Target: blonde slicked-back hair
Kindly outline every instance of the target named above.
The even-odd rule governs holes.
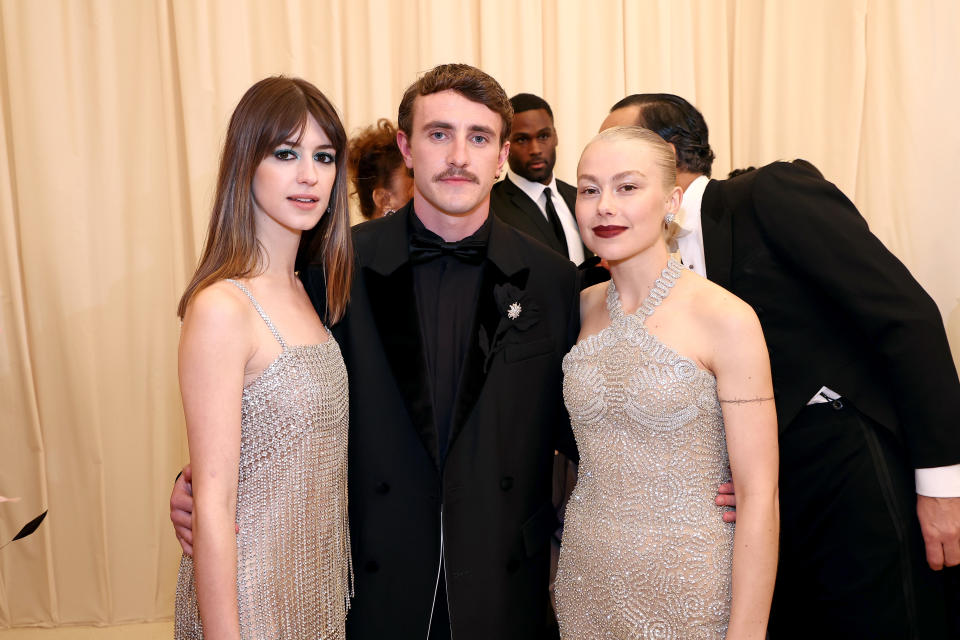
[[[653,131],[636,125],[614,127],[603,130],[590,141],[587,146],[597,141],[616,142],[636,142],[645,144],[653,153],[656,165],[661,172],[664,191],[668,192],[677,186],[676,179],[677,174],[675,149],[659,135]],[[679,211],[672,222],[665,226],[664,237],[668,245],[672,244],[682,229],[679,219]]]

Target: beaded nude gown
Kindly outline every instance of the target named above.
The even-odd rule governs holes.
[[[614,283],[609,284],[607,299],[611,326],[577,343],[563,360],[564,395],[581,457],[577,484],[568,504],[555,590],[561,635],[565,640],[624,639],[709,639],[725,637],[729,616],[734,525],[722,522],[722,508],[714,503],[718,485],[730,479],[722,416],[713,375],[681,356],[647,332],[644,322],[668,294],[684,268],[671,259],[648,297],[633,315],[624,315]]]
[[[322,345],[289,346],[244,284],[230,280],[247,295],[283,350],[258,378],[245,386],[242,395],[241,441],[237,503],[238,600],[241,637],[245,640],[290,639],[344,639],[344,623],[351,593],[352,571],[347,513],[347,468],[348,398],[347,375],[339,347],[331,335]],[[176,595],[175,639],[182,640],[203,638],[197,606],[192,558],[182,556]]]

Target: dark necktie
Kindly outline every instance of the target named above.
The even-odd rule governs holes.
[[[555,235],[563,249],[564,255],[568,255],[568,248],[563,228],[556,209],[552,201],[552,190],[548,187],[543,190],[543,193],[546,197],[546,205],[545,209],[548,220],[550,223]]]
[[[464,239],[458,242],[446,242],[435,236],[428,236],[415,232],[410,236],[409,259],[412,264],[421,264],[445,255],[452,256],[463,262],[471,264],[478,264],[483,261],[486,251],[486,240],[470,237]]]

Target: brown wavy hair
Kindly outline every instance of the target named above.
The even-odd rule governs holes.
[[[501,85],[490,75],[475,67],[464,64],[456,63],[439,65],[428,71],[406,89],[398,110],[398,127],[408,135],[412,135],[414,101],[419,96],[425,96],[448,90],[453,90],[469,100],[483,105],[500,115],[503,124],[500,136],[500,146],[509,138],[513,114],[513,108]]]
[[[374,189],[389,186],[395,171],[405,165],[396,140],[397,129],[389,120],[382,118],[375,124],[364,129],[350,139],[348,146],[348,166],[352,184],[358,199],[361,214],[367,219],[374,218],[377,208],[373,198]]]
[[[347,138],[339,116],[329,100],[312,84],[302,79],[277,76],[264,79],[251,86],[240,100],[230,119],[221,156],[214,204],[203,251],[196,271],[181,298],[176,313],[183,319],[187,306],[197,292],[219,280],[257,275],[264,266],[263,250],[256,238],[253,211],[252,182],[259,163],[279,145],[295,137],[297,141],[302,137],[309,115],[313,117],[334,146],[336,171],[327,210],[314,228],[302,234],[294,268],[299,271],[311,264],[322,264],[326,280],[325,323],[333,324],[343,317],[348,302],[353,265],[347,196]]]

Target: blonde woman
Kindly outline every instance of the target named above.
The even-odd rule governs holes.
[[[603,131],[588,144],[579,162],[576,215],[585,245],[608,263],[613,281],[588,288],[581,295],[581,331],[579,341],[564,359],[564,393],[581,457],[578,482],[568,506],[556,586],[558,616],[563,638],[582,640],[605,638],[764,638],[776,572],[778,531],[777,434],[769,361],[759,321],[750,307],[730,293],[682,267],[670,257],[665,236],[681,203],[672,148],[657,135],[640,127],[619,127]],[[737,489],[737,525],[725,522],[714,499],[716,486],[730,479],[730,472]]]

